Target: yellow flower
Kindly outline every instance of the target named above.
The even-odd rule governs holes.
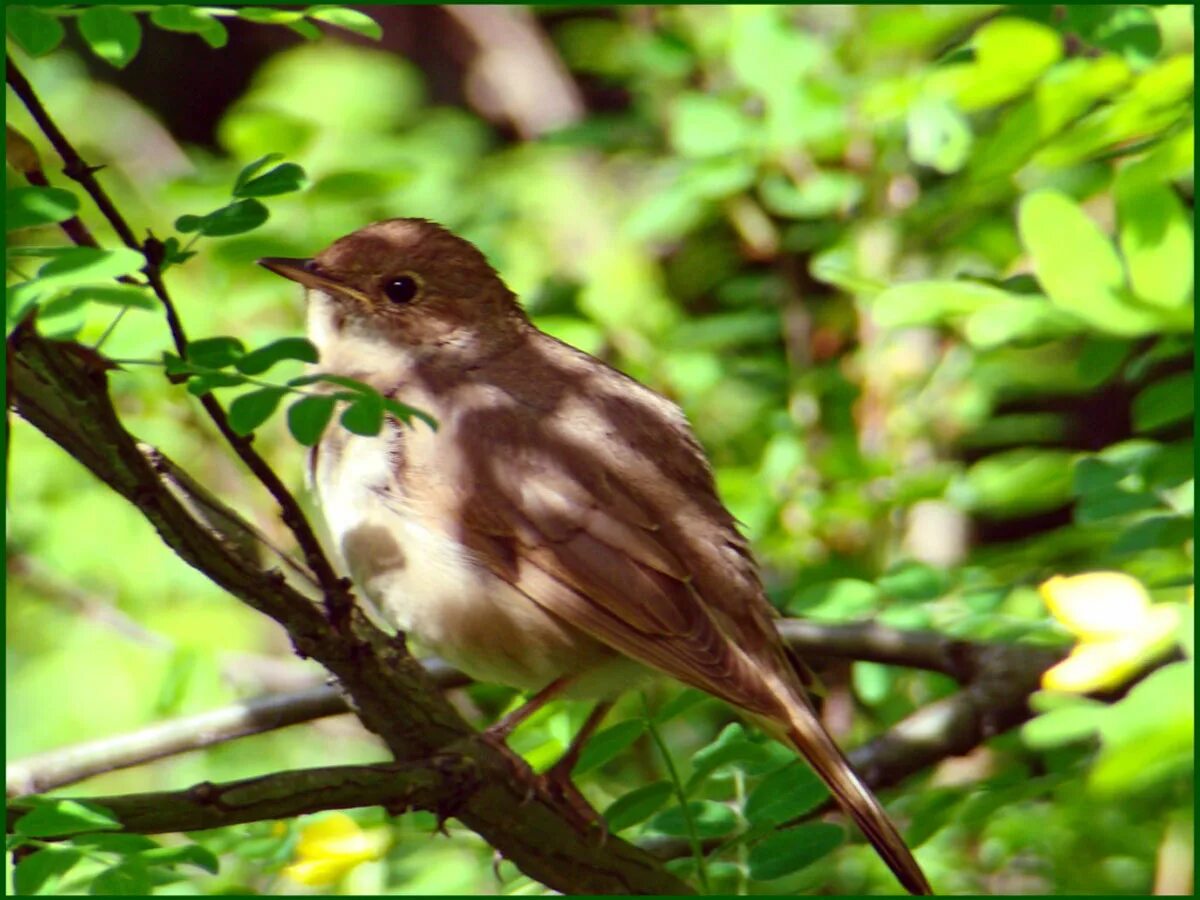
[[[1152,605],[1148,593],[1138,580],[1126,574],[1113,572],[1095,572],[1071,577],[1054,576],[1039,586],[1040,593],[1053,616],[1079,637],[1079,642],[1067,659],[1043,673],[1042,686],[1047,690],[1083,693],[1117,687],[1144,666],[1147,661],[1171,646],[1180,619],[1174,606]]]
[[[364,830],[347,814],[335,812],[310,823],[302,828],[295,852],[294,862],[283,869],[283,874],[293,881],[312,887],[322,887],[336,882],[359,863],[380,858],[390,843],[389,832],[383,828]]]

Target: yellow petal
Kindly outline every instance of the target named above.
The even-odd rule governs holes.
[[[339,879],[352,868],[362,862],[380,858],[391,841],[387,829],[364,830],[350,817],[344,813],[336,812],[315,820],[301,828],[295,852],[295,862],[283,870],[285,875],[295,881],[310,885],[328,884]]]
[[[1042,687],[1047,690],[1077,693],[1086,693],[1118,687],[1174,643],[1174,634],[1179,622],[1177,609],[1162,606],[1151,608],[1136,630],[1112,640],[1081,642],[1066,659],[1045,672],[1042,677]]]
[[[297,862],[287,866],[282,871],[282,875],[295,882],[312,887],[321,887],[330,885],[336,882],[359,862],[336,859],[325,860],[309,860]]]
[[[1086,641],[1115,639],[1141,627],[1149,613],[1150,599],[1145,589],[1138,580],[1126,574],[1114,572],[1095,572],[1070,577],[1054,576],[1042,584],[1039,589],[1052,615],[1070,630]]]

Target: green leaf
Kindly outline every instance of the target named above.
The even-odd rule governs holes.
[[[88,890],[91,895],[110,896],[144,896],[151,893],[152,884],[144,864],[135,858],[127,859],[99,874],[92,882]]]
[[[169,5],[155,8],[150,15],[150,19],[156,26],[169,31],[198,34],[215,50],[228,44],[228,34],[223,24],[203,8],[183,5]]]
[[[239,339],[228,336],[217,336],[192,341],[188,344],[187,355],[188,361],[198,366],[218,369],[231,365],[245,353],[244,345]]]
[[[196,251],[184,251],[178,238],[172,236],[166,239],[163,243],[163,260],[160,268],[164,271],[171,266],[181,264],[185,262],[190,258],[196,255]]]
[[[24,228],[35,227],[62,222],[77,214],[79,207],[78,198],[70,191],[57,188],[29,186],[8,189],[6,193],[6,230],[11,231]]]
[[[1138,522],[1120,534],[1112,546],[1111,553],[1115,555],[1122,555],[1136,553],[1149,549],[1173,548],[1183,546],[1194,535],[1194,518],[1190,516],[1165,515],[1149,517]]]
[[[95,54],[118,69],[123,68],[132,60],[139,50],[142,36],[141,27],[135,16],[125,10],[115,6],[93,6],[87,8],[77,20],[77,26],[83,38]]]
[[[882,291],[869,302],[868,310],[877,324],[885,328],[897,328],[934,323],[977,313],[992,306],[1012,303],[1017,295],[993,286],[967,280],[949,281],[936,280],[902,283]]]
[[[933,788],[926,786],[919,796],[917,796],[909,814],[910,823],[903,833],[905,843],[914,851],[931,837],[953,821],[953,814],[964,800],[964,794],[961,788]]]
[[[1135,430],[1141,432],[1151,431],[1189,419],[1194,411],[1194,377],[1192,372],[1181,372],[1155,382],[1134,396],[1132,404],[1132,415]]]
[[[707,702],[712,699],[710,695],[692,688],[685,688],[677,694],[660,708],[654,716],[655,723],[660,725],[696,706]]]
[[[239,18],[261,24],[286,24],[301,20],[304,14],[298,11],[257,7],[234,8]]]
[[[829,854],[843,842],[845,834],[842,828],[828,823],[814,823],[770,834],[751,848],[748,857],[749,874],[754,881],[767,881],[780,878],[804,868]]]
[[[229,406],[228,415],[231,428],[240,435],[248,435],[267,420],[275,410],[287,390],[283,388],[262,388],[237,396]]]
[[[1032,257],[1033,266],[1039,282],[1056,305],[1103,331],[1124,336],[1134,336],[1159,330],[1162,319],[1151,311],[1133,306],[1129,299],[1123,268],[1113,245],[1090,218],[1067,195],[1051,190],[1039,190],[1022,197],[1018,213],[1018,226],[1022,242]]]
[[[819,170],[805,174],[797,184],[780,173],[769,174],[759,183],[759,192],[765,207],[771,212],[792,218],[822,218],[847,214],[860,200],[864,192],[862,178],[847,172]]]
[[[1024,515],[1056,508],[1067,502],[1071,492],[1073,454],[1066,451],[1023,447],[990,455],[973,464],[961,479],[950,486],[949,495],[952,500],[966,509],[982,512],[997,518]]]
[[[830,796],[828,790],[818,776],[802,761],[795,760],[765,777],[747,797],[744,813],[745,818],[754,826],[773,826],[789,821],[814,810]]]
[[[1190,778],[1194,756],[1194,705],[1195,675],[1192,661],[1186,660],[1165,666],[1135,685],[1128,695],[1111,706],[1101,725],[1101,751],[1089,776],[1089,786],[1102,795],[1130,794],[1136,795],[1155,785],[1185,774]]]
[[[702,840],[726,835],[738,828],[738,818],[734,810],[724,804],[707,800],[698,800],[687,803],[687,810],[698,838]],[[688,836],[689,830],[683,808],[678,805],[656,816],[650,823],[650,828],[661,833],[674,836]]]
[[[315,373],[293,378],[287,382],[288,386],[297,387],[305,386],[317,383],[330,383],[360,394],[368,395],[377,393],[374,389],[362,382],[344,376],[340,376],[328,373]]]
[[[1187,304],[1192,296],[1194,263],[1193,234],[1189,215],[1175,192],[1164,183],[1147,181],[1127,167],[1118,174],[1114,187],[1120,225],[1119,242],[1129,270],[1130,281],[1135,292],[1142,301],[1158,306],[1173,308]]]
[[[882,592],[875,585],[865,581],[846,578],[806,586],[787,605],[787,611],[811,618],[831,621],[855,619],[874,613],[882,601]]]
[[[892,670],[888,666],[873,662],[860,660],[852,663],[851,680],[855,693],[862,702],[869,706],[877,706],[889,696],[893,682]]]
[[[730,101],[701,93],[684,93],[677,98],[670,112],[669,135],[673,147],[684,157],[706,157],[730,153],[745,147],[751,137],[753,123]]]
[[[692,757],[692,773],[685,788],[689,794],[712,772],[724,766],[733,766],[743,771],[755,771],[771,759],[771,754],[765,746],[750,740],[743,726],[739,723],[732,723],[723,729],[711,743],[697,751]]]
[[[382,36],[382,28],[376,21],[366,14],[356,10],[342,7],[330,6],[316,6],[304,11],[307,17],[345,29],[374,40],[380,40]]]
[[[288,409],[287,420],[289,431],[298,442],[305,446],[313,446],[317,443],[333,415],[336,398],[326,395],[304,397],[292,404]]]
[[[38,270],[36,283],[41,289],[94,282],[100,282],[139,271],[145,264],[145,258],[137,251],[123,247],[110,250],[90,247],[71,247],[45,264]]]
[[[572,771],[573,775],[578,776],[603,765],[630,747],[646,730],[646,722],[641,717],[620,722],[600,731],[585,745],[575,766]]]
[[[893,598],[911,601],[924,601],[937,599],[947,592],[952,582],[948,572],[923,563],[910,561],[897,564],[875,581],[879,589]]]
[[[659,781],[624,794],[606,808],[603,816],[610,830],[615,833],[643,821],[660,809],[672,795],[674,788],[669,781]]]
[[[1078,701],[1046,712],[1026,722],[1020,729],[1022,741],[1033,750],[1043,750],[1096,737],[1102,718],[1109,712],[1106,704],[1079,697]]]
[[[101,851],[117,853],[124,855],[157,848],[161,846],[158,842],[144,835],[124,833],[99,832],[78,835],[72,838],[72,845],[89,848]]]
[[[111,285],[87,285],[75,288],[45,303],[42,307],[42,314],[47,316],[72,311],[86,303],[91,302],[112,306],[132,308],[154,311],[159,308],[157,301],[143,288],[130,285],[113,284]]]
[[[917,164],[930,167],[944,174],[954,173],[962,169],[969,159],[972,142],[972,134],[967,119],[950,103],[937,97],[929,97],[913,105],[909,112],[907,123],[909,156]]]
[[[315,25],[310,22],[302,20],[298,20],[285,23],[286,27],[301,35],[305,40],[314,41],[320,40],[321,36],[321,31]]]
[[[384,409],[406,424],[410,425],[413,418],[419,419],[429,426],[432,430],[436,431],[438,426],[436,419],[426,412],[390,398],[383,398]]]
[[[233,196],[238,196],[241,189],[246,183],[256,176],[259,171],[271,163],[283,158],[283,153],[273,152],[264,155],[243,167],[239,172],[235,180],[233,191]]]
[[[260,226],[269,219],[269,211],[262,203],[254,199],[242,199],[203,216],[185,215],[178,218],[175,224],[176,229],[183,233],[197,232],[208,237],[228,236],[244,233]]]
[[[67,873],[84,855],[79,851],[69,847],[52,846],[38,850],[22,859],[16,866],[13,872],[13,883],[14,893],[18,895],[33,895],[39,893],[49,880],[58,878]]]
[[[233,373],[213,373],[197,375],[188,380],[186,388],[188,392],[197,397],[205,395],[215,389],[243,385],[248,383],[244,377]]]
[[[306,177],[303,168],[294,163],[284,163],[273,168],[263,175],[251,179],[235,188],[234,195],[240,197],[248,197],[271,196],[299,190],[305,185]]]
[[[65,30],[57,18],[31,6],[9,6],[5,11],[7,32],[21,49],[32,57],[42,56],[56,49],[65,37]]]
[[[384,410],[383,399],[377,394],[366,394],[352,401],[343,412],[340,419],[343,426],[353,433],[365,436],[377,436],[383,426],[384,416]]]
[[[235,365],[240,372],[249,375],[256,375],[265,372],[277,363],[285,359],[298,360],[309,363],[316,363],[319,357],[316,347],[306,338],[291,337],[280,339],[246,354],[235,361]]]
[[[83,832],[120,828],[120,823],[111,812],[98,804],[85,801],[37,798],[35,807],[16,821],[13,827],[14,833],[28,837],[45,837],[66,835]],[[29,798],[23,798],[22,803],[31,802]]]
[[[215,854],[198,844],[193,843],[178,846],[158,847],[141,852],[138,857],[149,865],[172,866],[183,864],[193,865],[213,874],[219,873],[220,863]]]

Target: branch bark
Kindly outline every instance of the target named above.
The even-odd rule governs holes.
[[[429,810],[447,818],[454,813],[457,798],[478,791],[483,772],[470,756],[446,752],[419,762],[390,763],[368,766],[345,766],[288,771],[221,784],[203,782],[183,791],[146,793],[87,798],[87,802],[100,804],[112,812],[126,832],[146,834],[202,830],[258,821],[287,818],[314,812],[380,805],[394,815],[413,809]],[[7,806],[7,826],[10,833],[16,820],[30,808],[17,801]]]
[[[381,737],[398,761],[414,763],[456,751],[478,769],[479,781],[457,801],[453,814],[528,875],[559,891],[595,893],[687,893],[691,890],[644,851],[613,837],[599,847],[587,828],[581,827],[570,808],[541,784],[520,758],[503,748],[480,741],[401,644],[373,625],[356,605],[331,623],[319,607],[290,585],[278,570],[264,570],[239,542],[227,539],[228,524],[214,526],[204,504],[185,505],[175,493],[182,481],[166,482],[147,454],[121,424],[108,395],[107,372],[113,365],[81,344],[44,340],[28,320],[10,335],[8,347],[9,402],[24,417],[141,511],[176,554],[228,591],[285,626],[297,652],[320,662],[341,682],[362,722]],[[231,510],[222,510],[221,518],[237,517]]]
[[[955,640],[933,632],[900,630],[870,622],[834,625],[787,619],[777,624],[790,646],[806,659],[825,657],[870,661],[945,673],[966,685],[965,691],[927,706],[887,733],[859,750],[858,764],[875,786],[891,785],[939,759],[965,752],[989,736],[1025,720],[1024,699],[1037,688],[1041,673],[1062,658],[1063,651],[1044,647]],[[9,798],[56,789],[116,769],[135,766],[173,755],[351,710],[342,694],[334,687],[315,687],[264,696],[201,714],[171,720],[134,732],[43,753],[6,765],[6,788]],[[422,661],[435,684],[443,688],[465,684],[467,679],[438,659]]]

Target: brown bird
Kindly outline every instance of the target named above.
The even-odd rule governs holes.
[[[923,873],[885,812],[822,726],[776,629],[750,549],[718,496],[705,454],[678,406],[620,372],[536,329],[483,255],[471,244],[425,219],[395,219],[376,223],[341,238],[311,260],[270,258],[260,264],[307,287],[309,336],[319,350],[321,370],[358,379],[435,417],[437,430],[390,422],[377,438],[331,428],[311,454],[310,469],[319,504],[340,559],[370,602],[392,623],[476,679],[538,691],[534,705],[557,694],[608,699],[644,673],[656,669],[743,709],[772,735],[801,752],[910,893],[931,893]],[[520,710],[496,729],[506,732],[528,713]]]

